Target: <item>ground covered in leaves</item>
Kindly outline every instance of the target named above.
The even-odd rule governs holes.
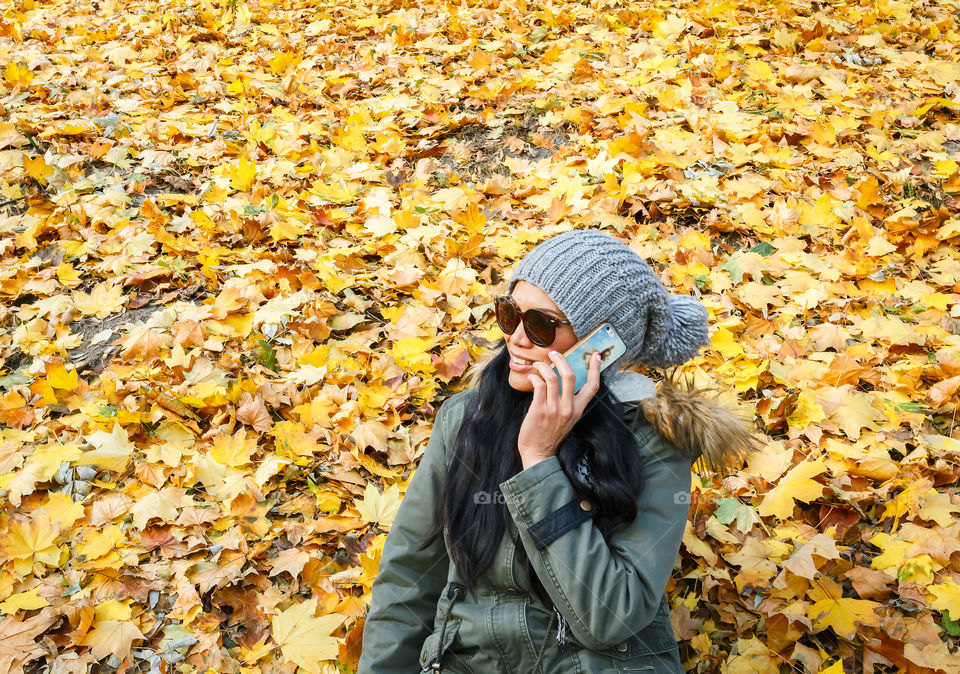
[[[357,663],[364,614],[386,532],[429,431],[434,410],[487,340],[498,339],[491,303],[516,261],[537,241],[570,227],[597,227],[628,241],[676,291],[698,295],[712,313],[713,342],[687,369],[735,394],[769,438],[764,450],[724,483],[698,477],[678,568],[668,586],[674,627],[690,672],[960,672],[960,501],[958,497],[960,352],[960,118],[958,3],[949,1],[731,1],[428,2],[11,0],[0,10],[0,670],[9,671],[351,672]]]

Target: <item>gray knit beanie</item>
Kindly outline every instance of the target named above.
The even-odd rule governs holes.
[[[579,229],[565,232],[542,241],[527,253],[517,265],[510,279],[507,292],[511,293],[520,279],[533,283],[550,297],[571,322],[572,328],[578,340],[605,321],[611,323],[625,343],[628,350],[601,373],[606,382],[620,369],[642,364],[662,368],[683,363],[697,356],[701,347],[709,343],[707,311],[700,301],[691,296],[669,293],[646,262],[619,239],[597,230]]]

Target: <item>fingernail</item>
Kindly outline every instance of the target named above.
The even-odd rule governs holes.
[[[558,352],[554,350],[550,350],[552,351],[549,351],[549,355],[556,355]]]

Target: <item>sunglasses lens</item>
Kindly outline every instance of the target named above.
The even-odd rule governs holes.
[[[539,346],[548,346],[555,340],[555,327],[546,313],[533,309],[524,314],[523,320],[525,333],[532,342]],[[518,313],[512,302],[505,298],[498,298],[495,302],[495,311],[498,324],[505,336],[512,335],[519,323]]]
[[[535,310],[527,311],[527,313],[524,318],[524,324],[525,332],[532,342],[540,346],[547,346],[553,342],[555,335],[555,329],[553,325],[543,313]]]
[[[496,318],[500,328],[503,333],[508,336],[514,332],[518,324],[517,314],[511,303],[505,300],[497,299],[495,306]]]

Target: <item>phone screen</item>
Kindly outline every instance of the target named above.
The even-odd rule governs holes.
[[[601,353],[600,367],[602,371],[626,352],[625,345],[613,326],[609,323],[604,323],[564,354],[576,377],[574,393],[578,392],[587,381],[589,362],[594,353]],[[562,384],[556,365],[552,366],[558,377],[558,388],[562,394]]]

